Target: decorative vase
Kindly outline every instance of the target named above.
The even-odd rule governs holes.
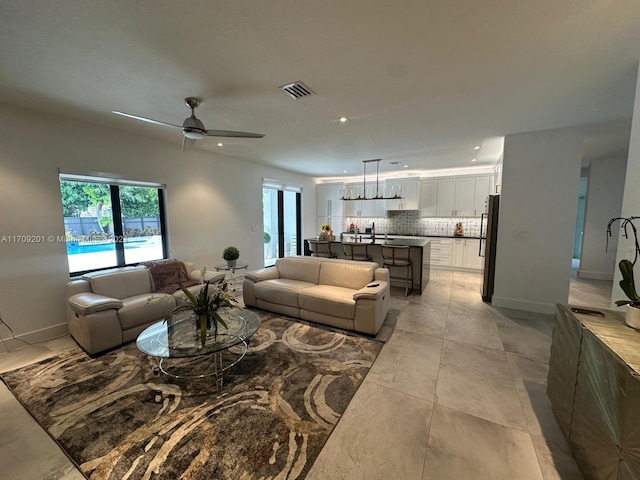
[[[194,341],[198,346],[200,348],[204,347],[208,340],[212,338],[215,340],[217,338],[218,328],[218,319],[220,318],[217,312],[211,312],[208,314],[201,314],[203,315],[194,314],[192,318],[194,330]]]
[[[632,328],[637,329],[635,330],[640,330],[640,307],[629,305],[627,305],[627,309],[625,317],[625,323]]]
[[[227,260],[227,265],[230,267],[235,267],[237,263],[237,260],[235,259],[233,260]]]

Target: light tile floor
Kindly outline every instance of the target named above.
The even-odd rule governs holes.
[[[403,296],[400,290],[392,292],[392,304],[400,313],[378,335],[389,339],[307,476],[309,480],[349,479],[420,480],[476,479],[481,480],[578,480],[582,478],[553,415],[545,390],[553,316],[495,308],[482,302],[480,295],[480,274],[435,270],[423,295]],[[0,383],[0,478],[74,480],[83,478],[64,454],[14,398],[4,385]],[[8,353],[0,353],[0,371],[6,371],[37,361],[76,345],[66,337]],[[612,283],[595,285],[573,279],[571,302],[590,305],[579,300],[593,298],[596,290],[604,302]]]

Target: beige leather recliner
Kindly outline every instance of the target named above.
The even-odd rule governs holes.
[[[245,305],[344,329],[376,335],[385,320],[389,308],[390,290],[388,269],[379,267],[377,263],[303,256],[294,256],[277,259],[275,266],[246,273],[243,284],[243,294]]]
[[[84,350],[91,355],[116,347],[133,340],[149,325],[166,317],[180,302],[184,294],[179,289],[175,294],[157,293],[150,271],[144,266],[114,268],[85,274],[80,278],[69,281],[66,286],[68,328],[71,335]],[[203,281],[218,282],[224,280],[224,273],[206,271]],[[202,280],[201,270],[194,270],[192,263],[184,262],[190,279],[195,280]],[[197,284],[188,288],[193,292],[198,292],[202,285]]]

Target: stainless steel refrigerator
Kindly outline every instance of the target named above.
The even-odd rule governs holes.
[[[490,302],[493,294],[495,275],[495,264],[498,226],[499,201],[500,195],[489,195],[486,200],[485,205],[485,213],[481,215],[480,248],[479,255],[484,257],[482,273],[482,287],[481,291],[483,301]]]

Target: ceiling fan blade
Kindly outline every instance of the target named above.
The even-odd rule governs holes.
[[[122,116],[141,121],[162,126],[174,127],[178,128],[182,128],[181,126],[172,124],[151,119],[130,114],[122,112],[116,111],[112,111],[114,114]]]
[[[196,141],[197,140],[193,139],[183,136],[182,147],[182,151],[185,152],[189,151],[195,143]]]
[[[262,138],[266,135],[262,134],[258,134],[254,133],[233,131],[219,130],[206,130],[206,136],[222,137],[226,137],[249,138]]]

